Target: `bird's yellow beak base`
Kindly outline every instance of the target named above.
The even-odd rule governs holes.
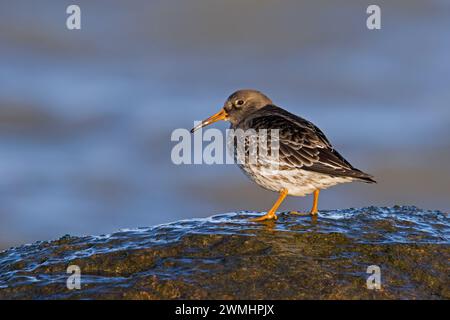
[[[221,109],[221,110],[212,116],[204,120],[198,125],[195,127],[191,129],[191,133],[193,133],[197,130],[201,128],[211,124],[218,121],[222,120],[226,120],[228,119],[228,115],[226,111],[223,109]]]

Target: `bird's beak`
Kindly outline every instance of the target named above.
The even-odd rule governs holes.
[[[193,133],[197,130],[203,127],[211,124],[220,120],[226,120],[228,119],[228,115],[226,111],[223,109],[221,109],[221,110],[212,116],[204,120],[198,125],[191,129],[191,133]]]

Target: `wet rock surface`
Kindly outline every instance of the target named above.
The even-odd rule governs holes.
[[[216,215],[205,219],[194,219],[100,236],[75,237],[67,236],[55,241],[37,243],[9,249],[0,253],[0,299],[114,299],[341,299],[449,299],[450,220],[447,213],[398,206],[389,208],[372,207],[357,209],[322,211],[318,219],[304,216],[281,214],[276,222],[256,223],[246,220],[257,214],[245,212]],[[68,265],[78,265],[81,270],[81,289],[69,290],[66,285]],[[378,265],[381,270],[381,290],[368,290],[366,282],[368,277],[367,266]]]

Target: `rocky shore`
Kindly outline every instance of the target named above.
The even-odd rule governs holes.
[[[388,208],[372,207],[357,209],[322,211],[317,219],[283,213],[276,222],[259,223],[249,222],[248,218],[258,214],[251,212],[228,213],[201,219],[191,219],[152,227],[121,231],[110,235],[77,237],[65,236],[58,240],[41,242],[9,249],[0,253],[0,299],[450,299],[449,273],[450,245],[450,223],[448,213],[422,210],[415,207],[398,206]],[[376,287],[378,275],[380,290]],[[80,289],[76,288],[78,278]]]

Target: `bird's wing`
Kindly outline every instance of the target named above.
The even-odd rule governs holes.
[[[322,131],[309,121],[289,113],[279,108],[274,112],[270,112],[270,109],[250,117],[246,121],[246,127],[252,128],[257,131],[261,129],[274,130],[278,130],[280,168],[284,167],[295,169],[300,168],[311,171],[337,176],[351,177],[369,182],[373,181],[370,175],[366,174],[355,168],[334,149]]]

